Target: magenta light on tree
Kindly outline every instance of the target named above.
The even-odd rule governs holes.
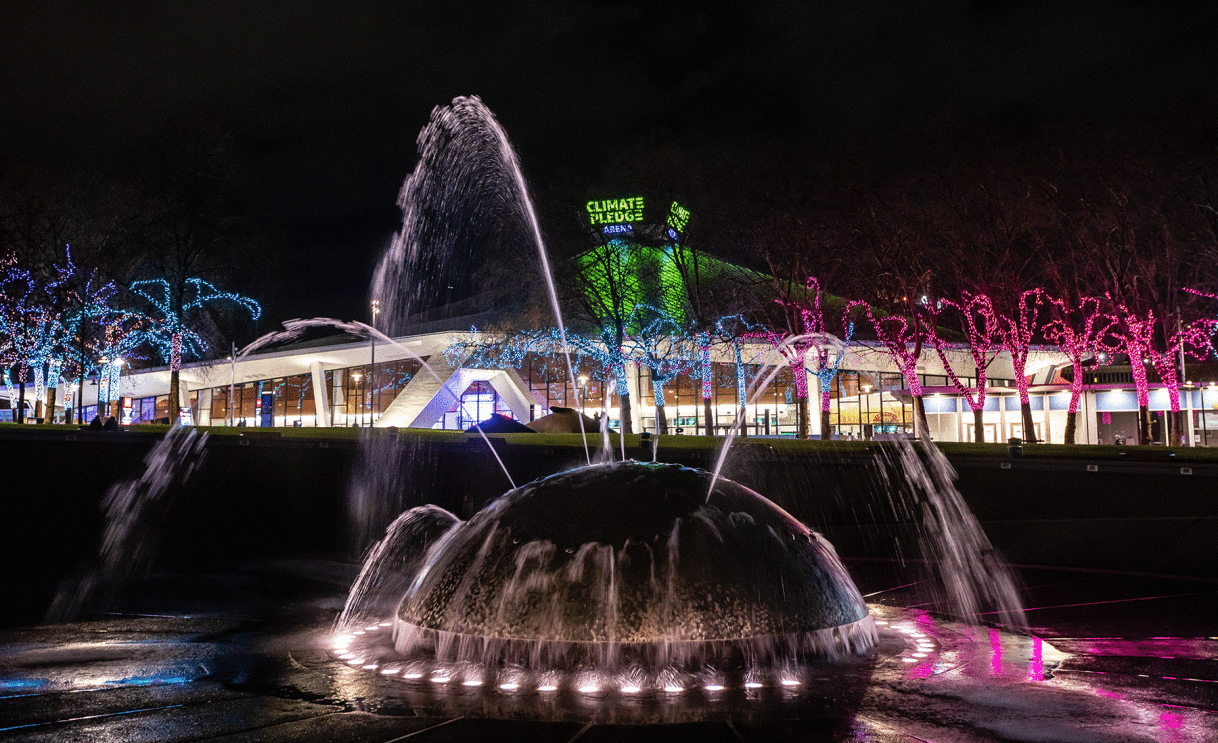
[[[1104,340],[1116,318],[1101,311],[1101,300],[1093,297],[1084,297],[1074,306],[1061,299],[1047,297],[1054,308],[1054,317],[1044,325],[1042,332],[1046,339],[1055,344],[1069,359],[1074,370],[1071,386],[1071,395],[1068,412],[1072,415],[1076,413],[1084,386],[1083,366],[1087,359],[1093,356],[1099,349],[1108,347]]]
[[[963,292],[963,302],[959,303],[949,300],[943,300],[942,305],[954,308],[962,319],[968,341],[967,346],[975,368],[977,384],[975,388],[965,385],[955,371],[947,356],[945,343],[938,333],[932,331],[929,335],[948,377],[974,413],[984,410],[988,368],[1002,348],[995,315],[990,298],[986,295]],[[937,315],[938,307],[929,310]]]
[[[902,373],[911,395],[921,397],[923,393],[917,370],[922,333],[910,319],[897,315],[891,315],[881,318],[876,318],[870,306],[866,302],[854,301],[847,309],[847,313],[855,306],[862,306],[874,333]]]
[[[1129,357],[1140,408],[1149,406],[1149,386],[1146,367],[1147,362],[1154,367],[1167,391],[1172,412],[1180,412],[1178,359],[1181,353],[1200,359],[1206,358],[1218,321],[1203,320],[1182,328],[1164,330],[1162,347],[1157,348],[1155,342],[1157,326],[1154,309],[1139,313],[1118,302],[1115,306],[1118,321],[1114,333],[1121,342],[1121,348]]]
[[[1043,289],[1037,288],[1020,293],[1014,315],[997,315],[991,302],[985,305],[980,309],[993,315],[992,321],[1002,345],[1009,352],[1021,406],[1030,406],[1029,386],[1026,371],[1029,354],[1033,339],[1040,326],[1041,308],[1046,299]]]

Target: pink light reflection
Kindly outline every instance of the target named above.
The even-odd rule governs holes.
[[[1170,735],[1163,740],[1178,741],[1183,741],[1188,740],[1183,733],[1185,722],[1180,714],[1169,712],[1165,712],[1160,715],[1159,719],[1160,727],[1164,732]]]
[[[988,629],[991,651],[991,670],[994,676],[1003,676],[1003,649],[999,632],[995,629]]]
[[[1033,637],[1032,646],[1032,654],[1029,663],[1028,679],[1035,681],[1044,681],[1043,655],[1042,640],[1038,637]]]
[[[913,679],[926,679],[933,675],[935,671],[935,664],[932,658],[927,658],[910,670],[909,677]]]

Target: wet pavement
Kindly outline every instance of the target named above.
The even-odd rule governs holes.
[[[340,607],[351,567],[318,562],[269,563],[219,575],[161,575],[127,594],[113,612],[70,624],[0,629],[0,740],[7,741],[473,741],[477,740],[586,741],[618,740],[943,742],[960,741],[1218,741],[1218,583],[1039,568],[1020,568],[1031,635],[989,626],[973,627],[928,613],[924,589],[891,563],[846,561],[881,626],[881,646],[868,658],[829,668],[815,665],[771,675],[748,687],[740,676],[710,686],[705,679],[684,680],[679,691],[650,688],[628,695],[618,679],[602,678],[585,694],[570,684],[547,695],[534,677],[509,690],[492,678],[466,686],[469,676],[430,666],[408,679],[406,668],[335,648],[328,626]],[[362,647],[375,645],[377,628]]]

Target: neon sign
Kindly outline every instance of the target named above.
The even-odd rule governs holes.
[[[586,207],[591,225],[618,225],[641,221],[643,217],[644,198],[640,196],[587,202]]]
[[[666,221],[669,228],[670,232],[683,233],[688,224],[690,213],[687,209],[683,207],[674,201],[671,205],[669,214]]]
[[[613,224],[611,225],[606,225],[603,229],[603,234],[608,235],[624,234],[632,231],[632,225],[628,224]]]

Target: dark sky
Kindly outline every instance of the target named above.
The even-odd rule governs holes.
[[[457,2],[311,2],[300,0],[87,3],[8,0],[0,11],[0,161],[22,161],[52,170],[73,163],[103,166],[138,156],[167,120],[198,121],[231,133],[244,192],[258,220],[290,241],[293,269],[272,307],[273,321],[297,314],[351,317],[361,314],[372,266],[397,223],[397,189],[414,162],[414,139],[433,107],[460,95],[481,95],[515,142],[535,192],[560,183],[591,190],[612,154],[662,140],[698,157],[766,142],[821,143],[818,157],[833,157],[832,143],[848,140],[892,152],[927,141],[942,127],[1029,127],[1060,120],[1113,122],[1201,98],[1213,100],[1218,86],[1218,3],[956,1],[717,2],[637,3],[516,2],[487,6]]]

